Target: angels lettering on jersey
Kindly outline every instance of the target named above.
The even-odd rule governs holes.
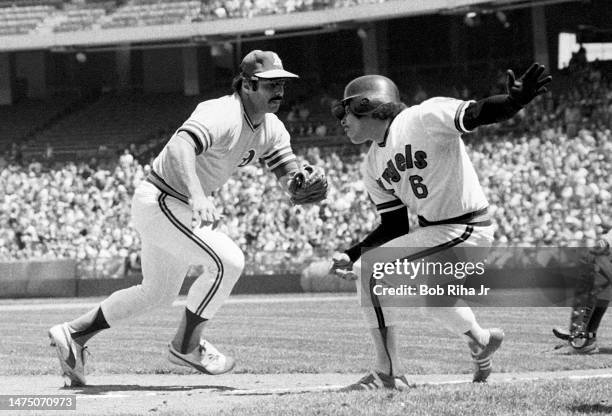
[[[469,102],[448,98],[437,97],[426,101],[403,111],[394,119],[382,144],[372,143],[362,167],[365,185],[380,214],[407,206],[417,214],[431,221],[440,221],[484,208],[488,204],[473,166],[469,159],[461,135],[467,132],[463,124],[464,111]]]
[[[387,187],[395,182],[399,182],[402,178],[400,173],[412,168],[423,169],[427,166],[427,153],[423,151],[419,150],[413,153],[411,144],[406,144],[404,153],[396,153],[393,158],[387,161],[387,167],[383,172],[381,177],[376,180],[379,186],[387,193],[394,194],[396,190]],[[416,174],[408,177],[408,181],[412,184],[413,190],[417,198],[425,198],[428,194],[427,188],[422,182],[423,178]]]

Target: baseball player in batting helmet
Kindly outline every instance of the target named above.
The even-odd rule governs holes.
[[[285,70],[277,54],[269,51],[254,50],[245,56],[233,84],[234,94],[200,103],[188,119],[179,127],[152,164],[152,171],[137,188],[132,203],[132,221],[141,238],[142,283],[114,293],[91,311],[69,322],[52,327],[48,333],[56,349],[62,370],[74,385],[85,385],[84,352],[86,342],[97,333],[125,319],[172,302],[178,294],[190,265],[202,265],[204,272],[189,289],[186,307],[176,334],[168,347],[168,360],[177,365],[190,367],[204,374],[220,374],[232,370],[235,360],[219,351],[203,337],[204,328],[227,298],[243,270],[245,259],[241,249],[225,234],[216,230],[214,224],[222,218],[211,194],[225,183],[235,171],[263,160],[294,204],[318,202],[326,197],[327,185],[324,174],[311,167],[299,168],[290,144],[289,132],[275,114],[283,99],[286,82],[299,76]]]
[[[385,262],[400,260],[418,261],[426,256],[460,247],[491,247],[494,230],[486,198],[474,168],[467,154],[462,136],[480,126],[509,119],[537,96],[546,92],[546,86],[551,80],[541,65],[533,64],[519,80],[508,70],[507,94],[493,96],[477,101],[467,101],[438,97],[409,108],[401,102],[398,89],[391,79],[378,75],[367,75],[354,79],[346,86],[342,100],[332,110],[352,143],[372,142],[362,167],[363,181],[381,219],[380,225],[352,247],[344,248],[333,256],[331,272],[346,279],[364,281],[357,285],[360,294],[367,289],[366,296],[371,299],[371,306],[362,308],[375,345],[376,359],[374,371],[346,389],[405,388],[411,385],[403,375],[397,355],[396,328],[401,321],[399,308],[380,307],[379,297],[371,290],[374,277],[369,271],[362,274],[361,256],[366,251],[371,258]],[[471,308],[464,301],[455,299],[444,307],[426,307],[425,311],[467,341],[475,367],[473,382],[485,382],[492,370],[492,357],[504,338],[503,330],[497,328],[485,329],[479,325]],[[420,228],[409,232],[408,206],[417,214]],[[401,257],[387,258],[390,246],[401,253]]]

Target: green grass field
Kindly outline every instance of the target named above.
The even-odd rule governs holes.
[[[437,416],[441,415],[458,416],[491,415],[507,416],[528,415],[553,415],[557,416],[582,415],[601,415],[612,414],[612,396],[609,383],[602,383],[600,379],[579,382],[563,381],[531,382],[520,384],[490,385],[427,386],[406,392],[383,392],[373,391],[363,392],[290,395],[264,399],[258,405],[256,414],[281,416],[292,415],[386,415]],[[252,414],[253,406],[239,406],[227,411],[221,411],[222,415],[241,414]]]
[[[360,308],[353,297],[330,300],[320,296],[320,300],[307,302],[231,303],[224,306],[207,330],[207,338],[221,350],[234,356],[238,363],[235,370],[238,374],[323,373],[365,373],[372,363],[372,348],[367,330],[362,325]],[[612,414],[612,378],[535,381],[484,385],[464,384],[420,387],[407,392],[315,393],[258,396],[256,400],[238,401],[215,412],[225,414],[283,415],[298,414],[347,414],[473,415],[478,414],[521,415]],[[551,351],[558,342],[550,333],[553,326],[567,324],[569,310],[565,308],[478,308],[475,312],[482,326],[502,326],[507,337],[495,360],[495,372],[522,372],[612,368],[612,319],[604,318],[599,334],[601,354],[589,356],[552,355]],[[148,313],[100,334],[89,343],[91,354],[87,369],[89,376],[148,374],[194,374],[187,369],[173,366],[165,360],[165,348],[175,329],[183,307],[176,306]],[[18,304],[95,302],[100,299],[0,301],[0,330],[3,336],[0,345],[0,377],[48,375],[59,374],[55,353],[48,345],[46,331],[51,325],[68,320],[85,311],[87,307],[64,308],[60,307],[31,310],[12,310],[5,306]],[[417,310],[406,309],[406,322],[400,338],[402,364],[408,375],[441,374],[467,374],[471,372],[471,364],[465,343]],[[242,297],[231,299],[275,299],[270,296],[254,298]],[[162,413],[158,411],[154,414],[189,414],[185,413]]]

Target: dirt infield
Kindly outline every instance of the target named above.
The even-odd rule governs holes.
[[[484,308],[477,311],[485,325],[498,324],[506,331],[507,339],[497,355],[490,386],[471,386],[469,370],[471,363],[464,344],[453,334],[423,319],[413,319],[399,335],[400,354],[409,379],[421,386],[405,393],[374,392],[334,393],[338,389],[358,380],[372,363],[370,338],[363,327],[360,307],[351,296],[308,295],[298,296],[249,296],[230,299],[207,331],[207,335],[224,351],[237,358],[236,373],[214,377],[195,374],[188,369],[170,364],[165,357],[168,341],[172,336],[184,302],[140,316],[93,339],[89,346],[92,352],[87,368],[89,387],[64,390],[55,350],[48,347],[47,328],[98,304],[101,299],[69,299],[51,302],[47,299],[0,301],[0,332],[4,335],[0,347],[0,395],[76,395],[77,411],[0,411],[0,416],[6,414],[111,415],[166,416],[211,415],[287,416],[298,415],[371,416],[403,414],[408,405],[416,416],[486,414],[540,416],[573,416],[577,414],[612,414],[612,347],[612,321],[604,319],[598,340],[601,353],[590,355],[569,355],[553,348],[558,342],[549,329],[567,319],[567,308]],[[526,404],[516,412],[518,402]]]
[[[213,377],[198,375],[143,375],[127,374],[91,376],[86,387],[74,388],[62,388],[62,379],[57,376],[18,376],[2,377],[3,394],[16,396],[28,394],[47,395],[76,394],[77,414],[84,415],[155,414],[173,413],[198,414],[213,414],[219,411],[230,412],[234,406],[255,403],[265,396],[336,391],[359,378],[360,374],[347,374],[329,373],[325,374],[232,374]],[[490,384],[511,383],[540,380],[577,380],[597,378],[612,379],[612,369],[594,369],[552,372],[501,373],[491,375]],[[451,375],[453,374],[408,376],[419,386],[470,383],[470,374]]]

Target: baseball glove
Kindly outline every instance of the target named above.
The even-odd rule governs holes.
[[[302,204],[315,203],[324,200],[327,195],[328,185],[326,177],[321,169],[317,169],[305,163],[300,170],[293,173],[288,183],[288,191],[292,204]]]

